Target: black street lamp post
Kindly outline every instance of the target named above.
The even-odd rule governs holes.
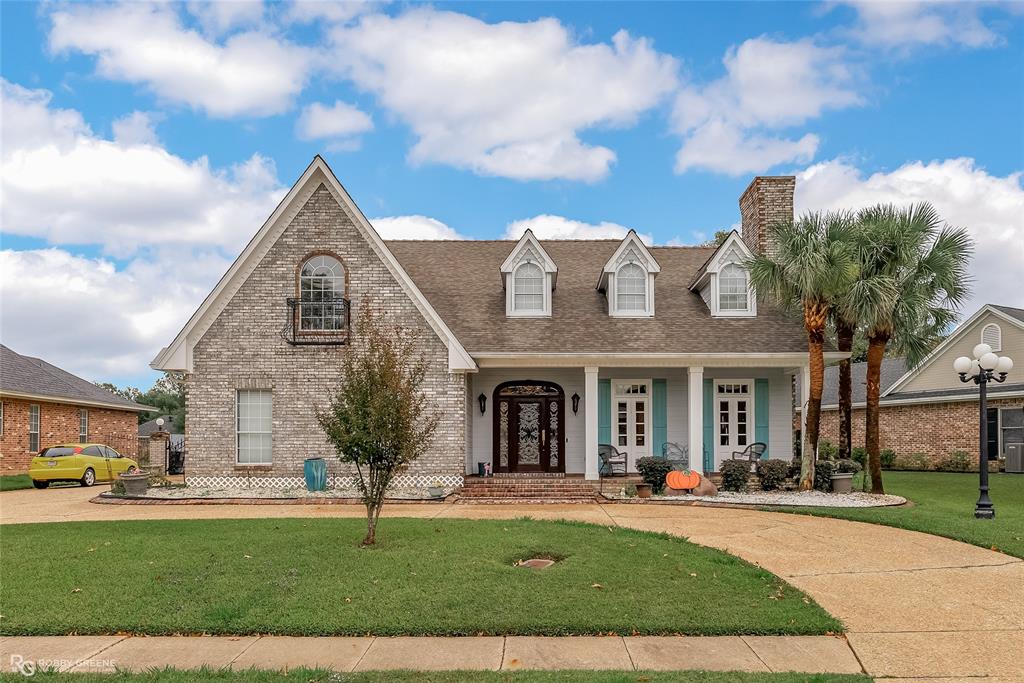
[[[979,410],[979,498],[976,504],[975,517],[979,519],[993,519],[995,515],[994,505],[989,496],[989,479],[987,449],[988,440],[987,405],[987,386],[989,382],[1003,383],[1013,366],[1012,360],[1008,357],[1000,357],[993,353],[989,345],[983,343],[976,346],[973,350],[974,360],[963,355],[955,360],[953,366],[961,381],[965,383],[973,381],[979,388],[980,395]]]

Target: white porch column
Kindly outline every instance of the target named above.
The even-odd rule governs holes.
[[[693,471],[703,473],[703,374],[704,368],[700,366],[688,367],[688,407],[689,411],[688,434],[688,440],[690,459],[690,466]]]
[[[585,390],[584,394],[585,406],[585,478],[589,480],[599,480],[598,445],[598,371],[598,367],[585,367]]]

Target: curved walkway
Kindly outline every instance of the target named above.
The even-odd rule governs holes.
[[[724,549],[786,579],[844,622],[849,642],[866,671],[879,678],[940,678],[944,680],[989,677],[1007,681],[1024,681],[1024,560],[936,536],[877,525],[825,518],[722,508],[640,505],[395,505],[385,508],[385,516],[430,517],[567,519],[674,534],[703,545]],[[359,517],[364,513],[360,506],[166,506],[94,505],[87,501],[101,489],[69,489],[8,492],[0,495],[0,523],[138,519],[254,518],[267,517]]]

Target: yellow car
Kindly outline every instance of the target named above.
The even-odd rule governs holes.
[[[91,486],[98,481],[114,481],[119,473],[131,473],[139,469],[136,462],[119,454],[116,450],[106,445],[93,443],[71,443],[52,446],[45,449],[32,459],[29,470],[29,475],[37,489],[47,488],[52,481],[79,481],[82,486]]]

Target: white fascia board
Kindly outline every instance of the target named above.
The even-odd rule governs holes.
[[[887,389],[881,393],[882,397],[888,396],[909,382],[911,378],[932,364],[942,353],[947,347],[964,336],[972,325],[980,319],[983,314],[989,313],[1024,330],[1024,323],[1002,312],[990,305],[986,304],[960,325],[915,367],[910,369]]]
[[[681,353],[618,354],[614,353],[538,353],[534,354],[514,353],[481,352],[472,354],[480,368],[521,367],[688,367],[693,366],[716,367],[758,367],[789,368],[794,366],[805,367],[808,362],[806,353],[756,353],[746,354],[724,353],[719,354]]]
[[[557,273],[557,266],[553,260],[543,247],[540,242],[533,233],[531,229],[527,229],[500,266],[500,272],[504,274],[511,273],[520,261],[520,255],[527,246],[532,247],[537,253],[541,259],[543,268],[545,273]]]
[[[317,155],[256,234],[172,342],[160,352],[150,365],[155,369],[192,372],[192,347],[206,331],[230,299],[305,203],[299,199],[307,198],[322,182],[362,231],[370,246],[379,256],[437,334],[449,346],[449,371],[475,370],[476,366],[471,357],[413,282],[323,159]]]

